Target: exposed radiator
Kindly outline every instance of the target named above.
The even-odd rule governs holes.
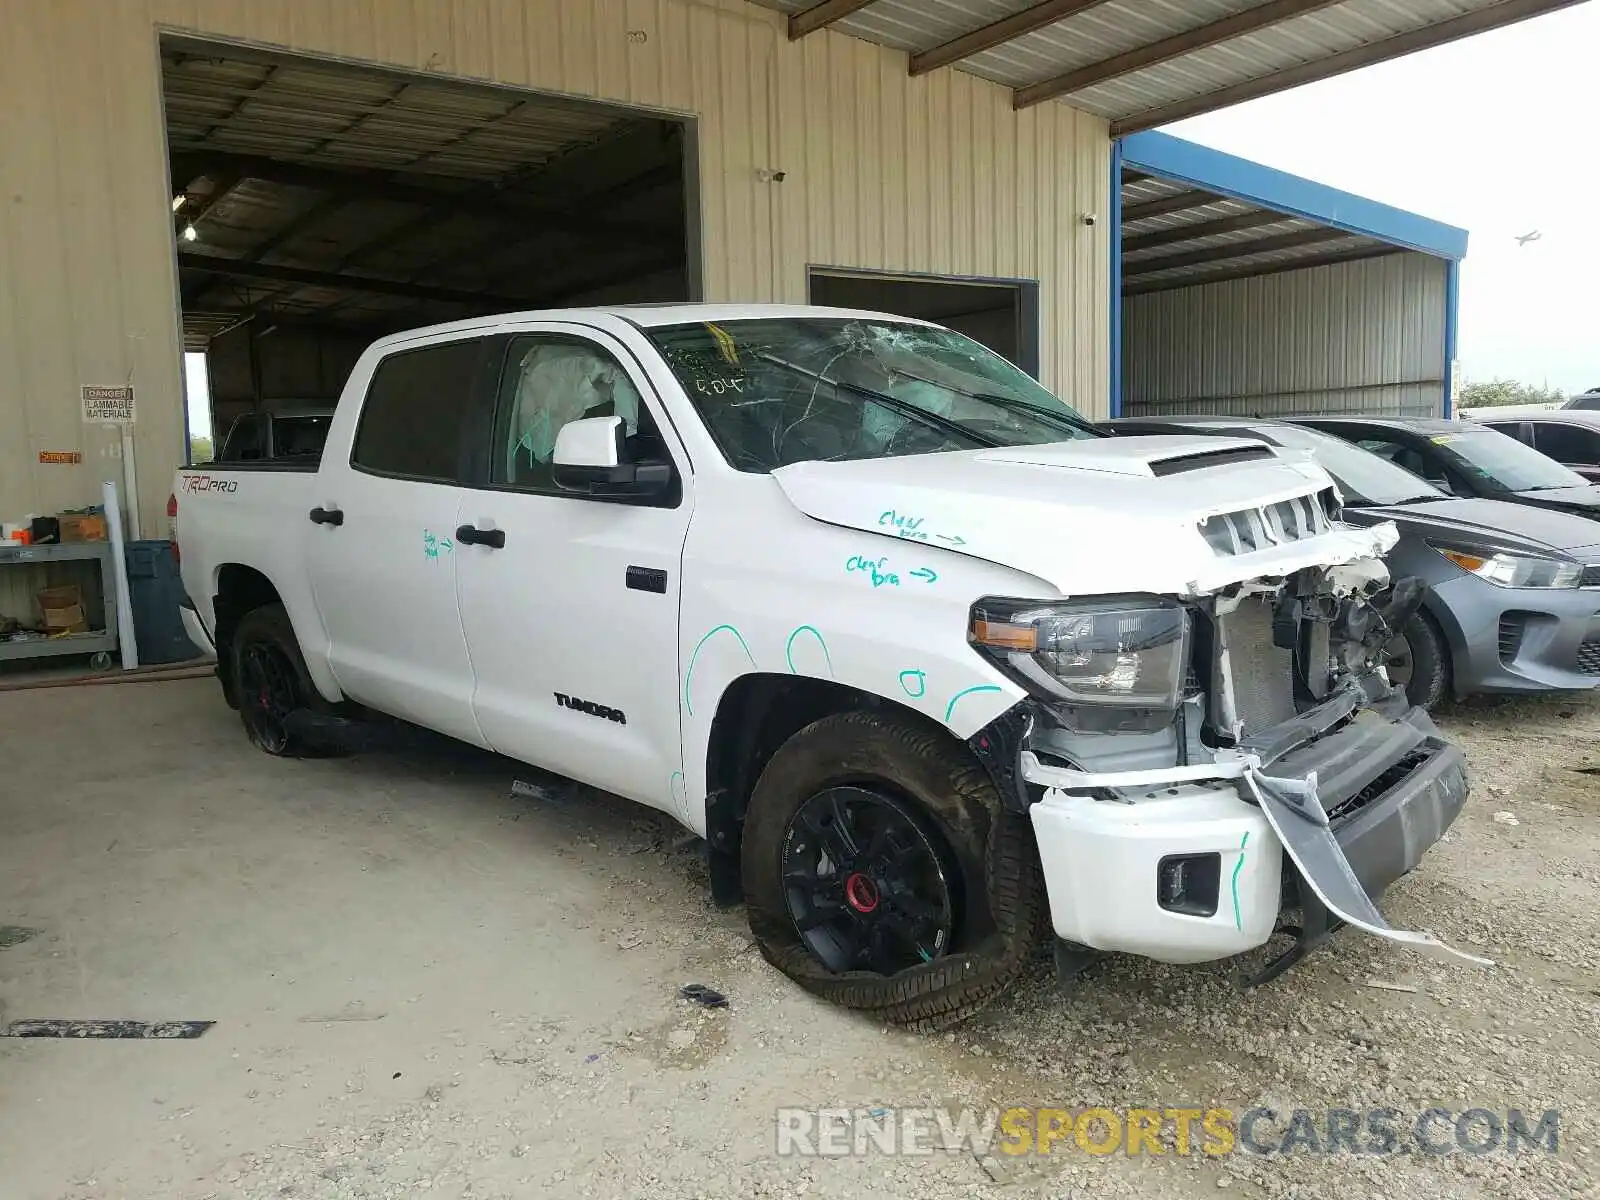
[[[1218,649],[1226,648],[1234,703],[1246,737],[1295,717],[1293,652],[1273,645],[1271,601],[1253,596],[1218,621]],[[1224,694],[1221,675],[1223,654],[1213,655],[1217,677],[1213,682],[1213,706],[1221,706]],[[1220,722],[1226,717],[1219,707],[1214,716]]]

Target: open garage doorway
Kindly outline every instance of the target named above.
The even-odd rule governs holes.
[[[330,407],[365,345],[386,333],[495,312],[601,303],[689,301],[700,295],[692,125],[659,114],[487,84],[169,36],[161,44],[164,109],[185,351],[205,353],[215,445],[240,414]]]
[[[1038,284],[1032,281],[873,273],[830,268],[811,268],[808,274],[808,296],[813,304],[887,312],[932,321],[966,334],[1037,378],[1039,369],[1038,322]]]

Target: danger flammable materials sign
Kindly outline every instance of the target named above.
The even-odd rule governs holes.
[[[135,418],[135,404],[134,389],[132,385],[112,386],[99,386],[83,385],[81,389],[83,421],[101,423],[132,422]]]

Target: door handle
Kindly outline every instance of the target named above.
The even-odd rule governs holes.
[[[502,549],[505,544],[505,531],[498,529],[481,530],[471,525],[462,525],[456,529],[456,539],[458,543],[468,545],[481,545],[493,549]]]
[[[341,509],[327,509],[320,506],[311,509],[309,513],[309,519],[314,523],[325,525],[340,526],[344,523],[344,515]]]

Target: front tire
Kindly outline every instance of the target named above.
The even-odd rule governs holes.
[[[766,960],[809,991],[840,1005],[925,1032],[964,1020],[1006,991],[1022,972],[1045,931],[1047,911],[1036,846],[1028,818],[1006,809],[980,763],[942,729],[907,715],[850,711],[821,719],[794,735],[769,761],[754,789],[744,827],[741,869],[751,929]]]
[[[1412,614],[1395,639],[1389,645],[1386,665],[1392,684],[1403,689],[1412,705],[1431,711],[1445,696],[1449,687],[1449,667],[1447,646],[1435,623],[1424,611],[1418,610]]]
[[[289,715],[302,709],[324,714],[333,710],[313,685],[288,614],[280,603],[253,609],[238,621],[230,647],[232,672],[240,716],[250,741],[265,753],[278,757],[300,757],[314,750],[291,726]]]

